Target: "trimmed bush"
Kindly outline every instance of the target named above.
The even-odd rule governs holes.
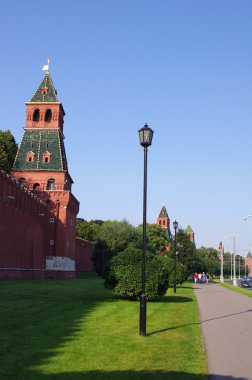
[[[177,259],[176,268],[176,282],[177,284],[181,284],[187,280],[189,275],[189,273],[185,265],[181,264]],[[174,280],[174,259],[167,257],[161,257],[161,258],[169,273],[169,286],[173,286]]]
[[[105,285],[114,290],[115,293],[121,296],[138,299],[141,294],[142,286],[142,250],[130,245],[124,252],[123,252],[112,258],[110,262],[110,267],[106,278]],[[152,300],[167,293],[169,279],[167,266],[161,258],[147,251],[146,256],[146,296],[147,300]]]

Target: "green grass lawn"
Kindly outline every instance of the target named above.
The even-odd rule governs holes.
[[[91,380],[154,380],[207,380],[207,366],[198,319],[198,308],[191,284],[178,287],[176,296],[170,288],[165,297],[156,302],[149,302],[147,306],[147,337],[139,337],[139,303],[122,300],[103,287],[103,281],[94,274],[71,280],[42,280],[4,281],[0,282],[0,380],[80,380],[84,379]]]
[[[231,290],[247,296],[251,298],[252,298],[252,291],[249,290],[238,286],[235,286],[231,284],[225,283],[225,282],[223,283],[219,281],[218,284],[227,288]]]

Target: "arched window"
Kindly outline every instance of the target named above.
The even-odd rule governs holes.
[[[38,122],[40,119],[40,110],[39,109],[35,109],[33,115],[33,120],[34,122]]]
[[[49,179],[47,182],[47,186],[46,189],[49,190],[55,190],[56,188],[55,183],[55,179],[51,179],[53,178]]]
[[[30,152],[27,152],[26,157],[26,161],[29,162],[34,162],[34,156],[35,156],[33,152],[32,151],[28,151]]]
[[[47,109],[45,113],[45,122],[49,122],[47,123],[51,122],[52,118],[52,113],[51,109]]]
[[[33,188],[33,190],[40,190],[40,184],[38,183],[34,183]]]

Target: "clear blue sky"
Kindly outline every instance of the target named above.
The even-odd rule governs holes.
[[[1,130],[10,129],[19,143],[22,137],[25,120],[25,102],[29,101],[43,77],[42,67],[50,57],[51,61],[51,76],[66,113],[64,127],[66,148],[70,173],[74,180],[73,193],[81,203],[79,216],[88,219],[126,219],[135,226],[142,223],[143,151],[139,144],[137,131],[147,122],[155,131],[153,144],[149,149],[148,172],[148,204],[147,221],[154,224],[161,208],[165,204],[171,220],[177,220],[184,229],[189,223],[195,232],[197,246],[217,246],[224,236],[233,231],[235,221],[252,211],[252,36],[252,2],[248,0],[90,0],[44,0],[39,2],[10,0],[1,4],[1,57],[0,61],[1,77]],[[246,222],[238,222],[236,228],[238,250],[252,249],[252,218]]]

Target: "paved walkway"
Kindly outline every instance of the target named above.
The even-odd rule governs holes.
[[[207,354],[209,370],[209,376],[211,380],[252,380],[252,299],[227,289],[219,285],[210,283],[209,285],[195,285],[195,292],[198,302],[200,313],[200,317],[203,334],[204,342]]]

